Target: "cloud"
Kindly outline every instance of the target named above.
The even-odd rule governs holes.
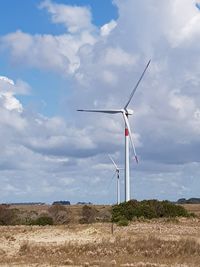
[[[109,47],[105,52],[105,56],[103,60],[105,65],[122,66],[127,66],[131,65],[132,66],[134,65],[136,60],[135,59],[132,55],[127,53],[119,47]]]
[[[192,42],[196,42],[197,38],[199,39],[200,37],[200,31],[198,26],[200,21],[199,11],[195,8],[195,1],[191,1],[185,0],[183,1],[171,1],[171,12],[170,16],[171,22],[171,27],[168,32],[170,41],[173,47],[179,46],[181,45],[186,46],[190,43]]]
[[[59,36],[45,35],[38,35],[33,36],[27,33],[24,33],[18,30],[17,32],[9,34],[1,38],[1,46],[3,50],[10,51],[11,55],[11,60],[17,63],[26,64],[27,66],[44,69],[55,71],[61,73],[65,75],[73,74],[80,65],[78,54],[79,48],[85,45],[91,45],[95,43],[95,37],[88,32],[83,32],[79,35],[75,36],[71,36],[70,34],[64,34]]]
[[[5,85],[9,85],[14,86],[14,81],[4,76],[0,76],[0,81],[4,83]]]
[[[64,195],[68,189],[70,197],[74,195],[78,189],[75,188],[76,180],[69,175],[74,172],[78,163],[76,159],[98,154],[96,145],[90,137],[86,130],[75,128],[71,125],[68,125],[61,117],[54,117],[48,118],[36,113],[30,113],[23,107],[21,103],[16,97],[14,92],[24,92],[24,84],[28,86],[28,84],[22,81],[16,83],[12,80],[6,77],[1,76],[0,80],[1,84],[0,91],[0,98],[4,97],[0,104],[1,117],[0,120],[1,129],[0,138],[1,142],[0,165],[1,179],[0,183],[4,191],[1,195],[1,201],[27,201],[34,201],[40,198],[47,202],[53,192],[59,199],[61,191]],[[55,179],[56,175],[59,182],[56,186]],[[65,189],[61,189],[64,185]]]
[[[0,98],[1,106],[7,111],[16,111],[19,113],[23,112],[23,108],[20,102],[15,98],[15,94],[20,92],[23,93],[27,92],[28,85],[24,82],[22,81],[18,81],[17,85],[15,85],[14,81],[4,76],[0,76]],[[19,91],[19,85],[21,85],[20,88],[21,88]]]
[[[52,14],[51,15],[52,21],[54,23],[59,23],[64,24],[68,31],[68,32],[73,34],[84,30],[92,29],[93,27],[92,22],[91,24],[92,16],[90,10],[88,7],[73,6],[62,4],[58,4],[54,3],[49,0],[46,0],[41,3],[39,7],[47,9],[48,13]]]
[[[110,34],[112,30],[114,30],[117,25],[116,21],[115,20],[111,20],[110,22],[105,24],[100,28],[101,34],[101,36],[106,36]]]
[[[19,64],[42,69],[54,71],[58,73],[61,73],[65,76],[74,75],[80,67],[80,58],[84,51],[94,46],[97,41],[101,39],[101,36],[109,36],[110,32],[116,27],[116,22],[112,20],[108,23],[104,25],[99,29],[91,23],[92,17],[89,7],[68,6],[70,5],[57,4],[47,0],[40,3],[40,8],[44,9],[45,8],[51,16],[53,23],[60,23],[66,26],[67,32],[61,35],[41,34],[32,35],[19,30],[13,33],[10,33],[0,38],[0,47],[2,51],[7,51],[11,56],[11,61]],[[130,63],[132,59],[127,59],[126,53],[118,48],[119,52],[126,62]],[[80,77],[79,72],[76,77]]]
[[[91,23],[92,18],[90,10],[88,7],[71,6],[62,4],[57,4],[47,0],[41,3],[39,7],[42,9],[46,9],[51,16],[53,23],[62,23],[67,29],[67,33],[55,36],[48,34],[40,34],[32,35],[19,30],[14,33],[10,33],[0,38],[0,47],[2,51],[8,51],[11,55],[11,61],[32,67],[55,71],[66,76],[70,75],[76,72],[80,65],[79,50],[83,47],[93,45],[98,37],[98,28]]]
[[[199,22],[200,14],[193,1],[183,0],[160,2],[153,0],[149,1],[115,0],[119,15],[119,19],[107,23],[98,28],[91,22],[92,15],[89,8],[63,5],[48,1],[42,2],[41,7],[46,9],[50,15],[53,23],[62,23],[66,28],[66,33],[59,35],[33,35],[19,31],[0,37],[0,45],[15,63],[22,64],[26,67],[48,70],[64,75],[71,87],[70,98],[67,109],[72,111],[72,124],[57,116],[48,118],[40,114],[29,115],[17,98],[16,94],[26,92],[27,85],[16,82],[14,90],[10,83],[7,97],[6,90],[2,88],[0,106],[2,113],[0,121],[3,133],[1,137],[5,146],[2,155],[6,155],[4,162],[2,157],[2,169],[7,180],[12,174],[15,180],[14,187],[20,188],[20,177],[27,177],[23,190],[28,190],[32,185],[35,198],[38,189],[42,188],[40,196],[44,194],[44,199],[49,199],[54,192],[54,197],[65,196],[64,184],[69,198],[101,202],[103,193],[106,200],[114,201],[114,189],[110,195],[105,186],[112,174],[106,154],[112,153],[119,165],[123,165],[124,151],[124,122],[120,116],[107,116],[99,114],[81,114],[75,112],[75,108],[118,108],[123,107],[150,57],[152,62],[130,105],[134,110],[134,115],[129,117],[140,161],[138,166],[131,164],[134,188],[133,195],[138,198],[169,198],[174,199],[181,196],[187,197],[198,192],[200,167],[199,163],[200,101],[200,79]],[[14,174],[13,167],[20,170]],[[37,175],[37,184],[32,183]],[[5,136],[9,139],[5,143]],[[20,157],[20,164],[16,159]],[[143,188],[149,188],[148,192]]]

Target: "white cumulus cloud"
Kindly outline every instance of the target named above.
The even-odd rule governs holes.
[[[93,27],[92,22],[91,24],[92,16],[89,8],[85,7],[76,6],[72,6],[63,4],[56,4],[56,3],[49,0],[45,0],[40,4],[40,8],[45,8],[51,14],[53,23],[60,23],[65,25],[67,29],[70,33],[75,33],[84,30],[92,29]]]
[[[91,22],[92,14],[90,8],[65,5],[50,1],[42,2],[41,7],[49,12],[53,23],[62,23],[67,30],[62,35],[42,34],[33,35],[19,31],[0,37],[0,46],[17,65],[22,63],[26,67],[53,71],[65,77],[71,86],[70,99],[67,108],[72,111],[70,115],[73,124],[57,117],[49,118],[36,113],[31,119],[26,110],[19,112],[21,103],[17,99],[16,95],[24,87],[15,85],[15,91],[10,90],[13,84],[9,84],[8,97],[10,104],[6,104],[5,87],[0,93],[2,97],[0,105],[4,115],[0,119],[4,149],[1,156],[6,155],[1,168],[8,171],[3,182],[12,174],[15,178],[15,188],[19,188],[19,176],[28,177],[25,189],[33,186],[36,193],[41,186],[47,185],[50,189],[41,193],[48,199],[53,191],[56,196],[65,195],[60,185],[71,185],[66,189],[70,197],[86,196],[98,202],[102,200],[100,190],[112,202],[110,194],[106,192],[105,185],[112,175],[107,167],[108,161],[106,154],[112,153],[119,165],[123,165],[124,153],[124,123],[120,116],[107,116],[100,114],[81,114],[75,111],[76,108],[123,108],[132,90],[149,59],[152,59],[151,65],[136,92],[130,106],[134,111],[134,115],[129,117],[140,161],[138,166],[131,164],[133,180],[133,194],[135,198],[152,197],[175,199],[179,196],[188,196],[198,194],[200,167],[199,151],[200,147],[199,137],[200,127],[199,113],[200,107],[200,70],[199,25],[200,13],[193,0],[146,1],[142,0],[114,0],[119,16],[117,20],[109,22],[98,28]],[[36,175],[42,177],[37,186],[32,184]],[[36,173],[27,171],[33,165]],[[20,168],[20,172],[11,172],[12,169]],[[59,177],[59,185],[55,181]],[[15,160],[21,158],[21,163]],[[148,192],[143,188],[149,188]]]

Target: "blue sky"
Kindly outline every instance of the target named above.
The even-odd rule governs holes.
[[[67,86],[67,81],[58,75],[51,74],[39,71],[36,69],[28,69],[18,65],[12,64],[2,56],[0,65],[2,69],[2,74],[16,78],[20,77],[25,80],[28,80],[30,85],[36,90],[32,91],[29,97],[19,96],[19,98],[23,104],[36,108],[47,116],[56,114],[60,112],[62,113],[62,108],[60,108],[60,98],[62,98],[61,93],[62,89]],[[39,7],[42,1],[38,0],[32,0],[28,1],[24,0],[18,1],[9,0],[2,2],[2,7],[0,13],[0,23],[5,26],[0,28],[0,34],[2,35],[19,30],[32,34],[51,34],[58,35],[64,33],[66,30],[62,24],[53,24],[48,13],[40,9]],[[92,20],[95,25],[101,26],[113,19],[117,19],[117,8],[111,3],[113,2],[104,0],[102,1],[95,0],[86,1],[82,0],[80,1],[55,1],[57,3],[69,5],[86,6],[90,8],[92,13]],[[46,92],[46,88],[48,88],[48,95]]]
[[[38,33],[46,33],[57,34],[65,32],[63,25],[52,25],[50,22],[50,18],[47,13],[38,9],[39,6],[42,1],[38,0],[28,0],[30,1],[22,0],[8,0],[1,3],[2,7],[0,12],[1,18],[0,16],[1,25],[5,25],[0,30],[0,34],[4,34],[15,31],[19,29],[23,31],[28,32],[33,34]],[[90,7],[92,13],[93,23],[98,26],[102,26],[104,24],[108,22],[112,19],[117,19],[118,13],[116,6],[112,4],[112,1],[108,0],[109,1],[103,0],[102,1],[96,0],[61,0],[55,2],[57,3],[69,5],[86,6]]]
[[[181,197],[198,197],[200,166],[199,162],[200,106],[200,67],[199,62],[200,14],[197,2],[192,0],[170,0],[165,2],[138,0],[100,0],[61,1],[57,0],[8,0],[1,3],[0,18],[0,76],[5,76],[14,81],[14,85],[4,78],[0,78],[0,109],[1,113],[0,124],[0,147],[0,202],[8,202],[69,200],[75,203],[79,201],[90,201],[96,203],[114,203],[116,199],[115,190],[115,180],[111,181],[114,170],[107,156],[108,152],[121,167],[124,163],[123,120],[117,116],[105,116],[93,114],[81,114],[75,111],[79,108],[122,108],[149,58],[153,59],[150,66],[130,105],[134,112],[130,119],[136,149],[141,163],[137,165],[131,160],[131,193],[133,198],[142,199],[154,198],[175,200]],[[123,199],[124,184],[122,172],[121,179],[121,199]]]

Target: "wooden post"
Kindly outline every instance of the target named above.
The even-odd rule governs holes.
[[[111,223],[111,232],[113,236],[114,230],[114,223]]]

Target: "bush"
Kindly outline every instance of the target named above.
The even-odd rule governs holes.
[[[82,223],[92,223],[96,221],[96,217],[98,212],[94,207],[89,207],[91,206],[84,205],[82,209],[82,217],[79,222]]]
[[[117,222],[118,227],[119,226],[128,226],[129,222],[127,219],[128,218],[122,217],[118,219],[120,220]]]
[[[39,217],[36,219],[30,222],[30,225],[38,225],[42,226],[49,225],[53,225],[53,221],[52,217],[44,216],[40,216],[42,217]]]
[[[56,214],[60,212],[61,211],[66,211],[66,207],[62,205],[54,204],[53,205],[49,207],[48,212],[52,214]]]
[[[146,219],[161,218],[165,217],[169,218],[182,217],[187,217],[191,216],[184,207],[177,205],[174,204],[168,201],[148,200],[144,200],[140,202],[135,200],[130,200],[129,202],[125,202],[118,205],[113,206],[112,211],[112,221],[114,222],[118,222],[123,218],[124,218],[130,221],[134,218],[140,218],[142,217]]]
[[[52,205],[48,210],[49,213],[53,219],[54,223],[57,224],[66,224],[70,223],[70,222],[72,218],[70,209],[68,207],[61,205]]]
[[[111,210],[107,208],[105,208],[103,209],[98,212],[98,216],[96,217],[96,221],[101,222],[111,222],[111,216],[112,218]]]
[[[16,211],[15,209],[11,209],[10,210],[9,205],[7,205],[1,204],[0,207],[0,225],[13,225],[17,224],[18,219],[17,221]]]

